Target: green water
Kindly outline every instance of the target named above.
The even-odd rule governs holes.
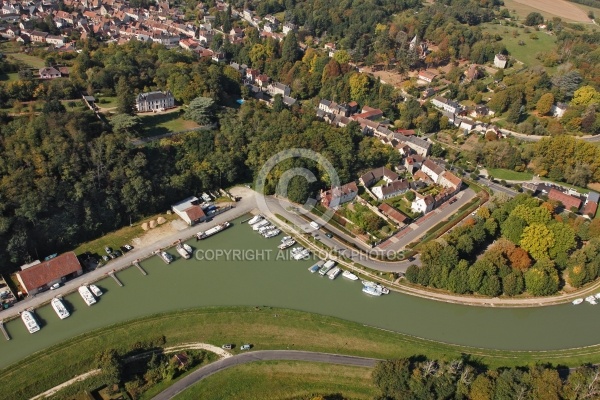
[[[578,347],[600,343],[600,307],[586,304],[517,309],[500,309],[464,306],[437,302],[395,293],[377,298],[370,297],[361,292],[361,283],[349,281],[340,276],[334,281],[306,271],[314,261],[275,260],[279,238],[266,239],[251,230],[247,224],[236,223],[234,227],[203,241],[188,241],[196,249],[258,249],[271,250],[271,260],[237,261],[204,261],[178,259],[168,266],[156,256],[141,263],[149,275],[143,276],[137,268],[130,268],[117,274],[125,287],[119,287],[110,277],[97,283],[105,292],[97,304],[87,307],[77,292],[64,298],[73,315],[60,321],[49,305],[35,310],[43,329],[37,333],[29,334],[20,318],[6,324],[12,337],[11,341],[0,340],[0,367],[4,367],[40,350],[79,334],[111,324],[151,314],[184,308],[224,305],[268,305],[324,314],[438,341],[485,348],[524,350],[545,350]],[[173,248],[169,253],[178,256]]]

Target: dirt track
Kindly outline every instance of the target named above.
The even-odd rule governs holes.
[[[583,22],[590,22],[590,20],[585,12],[574,4],[568,2],[564,0],[514,0],[515,2],[523,4],[533,8],[547,12],[564,18],[569,20]]]

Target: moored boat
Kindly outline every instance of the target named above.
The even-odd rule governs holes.
[[[268,220],[264,219],[253,225],[252,228],[254,231],[258,231],[261,228],[265,226],[270,224],[270,222]]]
[[[86,304],[90,306],[96,303],[96,300],[94,296],[90,290],[87,286],[83,285],[78,288],[78,291],[81,296]]]
[[[293,239],[291,236],[285,236],[281,239],[281,243],[285,243],[283,242],[289,241]]]
[[[320,267],[318,264],[316,264],[312,266],[307,269],[312,273],[314,273],[318,271]]]
[[[170,264],[174,259],[172,255],[164,251],[162,251],[158,253],[160,257],[166,264]]]
[[[329,271],[327,272],[327,276],[330,280],[334,280],[339,274],[341,271],[342,270],[338,267],[334,267]]]
[[[56,297],[52,299],[51,304],[52,307],[57,314],[60,319],[64,319],[70,316],[69,312],[63,303],[61,298],[57,297]]]
[[[310,252],[309,250],[305,249],[298,253],[293,256],[294,260],[300,260],[309,258],[311,253]]]
[[[249,225],[253,225],[263,220],[263,216],[259,214],[249,220],[248,223]]]
[[[183,247],[190,255],[193,254],[193,248],[189,245],[185,243],[182,245]]]
[[[322,277],[323,276],[330,270],[334,267],[336,263],[332,260],[328,260],[328,261],[324,263],[322,267],[320,268],[319,273]]]
[[[227,222],[225,222],[207,230],[207,231],[197,233],[196,236],[199,239],[203,239],[207,238],[224,230],[231,226],[231,223],[226,221]]]
[[[357,276],[351,272],[347,270],[345,270],[342,274],[343,277],[349,279],[353,281],[355,281],[359,279],[358,276]]]
[[[271,238],[276,236],[280,234],[281,232],[280,230],[276,228],[277,229],[273,229],[263,234],[264,237],[267,238]]]
[[[178,244],[176,247],[177,252],[185,259],[190,259],[191,255],[181,244]]]
[[[35,318],[32,311],[24,311],[21,313],[21,317],[25,325],[29,332],[30,333],[34,333],[40,330],[40,327]]]
[[[584,300],[590,304],[595,305],[597,304],[596,299],[594,295],[593,295],[586,297]]]
[[[600,292],[596,294],[595,293],[595,297],[596,299],[600,299]]]
[[[374,296],[381,296],[382,294],[382,293],[378,288],[371,286],[363,286],[362,291],[367,294]]]
[[[89,286],[90,291],[94,294],[94,296],[98,297],[102,296],[103,293],[101,289],[97,286],[93,284]]]
[[[572,304],[577,305],[581,304],[584,300],[583,298],[579,298],[574,300],[573,299]]]
[[[288,248],[294,245],[297,242],[293,239],[289,239],[289,240],[283,242],[277,247],[281,250],[287,249]]]

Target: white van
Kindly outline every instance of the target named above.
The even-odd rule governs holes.
[[[317,225],[317,223],[313,221],[314,222],[310,222],[310,226],[315,229],[318,230],[320,227],[318,223]]]

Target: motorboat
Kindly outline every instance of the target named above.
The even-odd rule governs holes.
[[[258,232],[259,234],[263,234],[271,230],[275,229],[275,226],[270,224],[268,225],[266,225],[258,229]]]
[[[52,299],[51,304],[52,307],[57,314],[60,319],[64,319],[70,316],[69,312],[63,303],[61,298],[57,297],[56,297]]]
[[[258,214],[249,220],[248,223],[249,225],[253,225],[261,221],[264,217],[262,215]]]
[[[190,259],[191,255],[181,244],[178,244],[176,247],[177,252],[185,259]]]
[[[170,264],[174,259],[174,257],[170,254],[164,251],[161,251],[159,254],[160,256],[166,264]]]
[[[316,264],[312,266],[307,269],[312,273],[314,273],[318,271],[320,267],[318,264]]]
[[[97,286],[93,284],[88,286],[90,287],[89,288],[94,295],[94,296],[98,297],[102,296],[103,293],[101,289]]]
[[[596,293],[598,294],[595,294],[595,298],[598,299],[600,299],[600,293]]]
[[[573,299],[572,304],[577,305],[581,304],[584,300],[583,298],[579,298],[574,300]]]
[[[335,261],[331,260],[328,260],[328,261],[324,263],[322,267],[320,268],[319,273],[322,276],[326,275],[335,265],[336,264]]]
[[[271,238],[276,236],[280,234],[282,232],[278,229],[274,229],[265,233],[264,236],[266,238]]]
[[[88,306],[90,306],[96,303],[96,300],[94,296],[90,290],[87,286],[83,285],[78,288],[78,291],[85,302]]]
[[[21,317],[25,325],[29,332],[30,333],[34,333],[40,330],[40,327],[31,311],[24,311],[21,313]]]
[[[363,292],[372,296],[381,296],[382,294],[382,292],[378,289],[376,287],[368,286],[363,286],[362,290]]]
[[[223,223],[207,230],[207,231],[197,233],[196,236],[199,240],[207,238],[224,230],[231,226],[230,222],[227,221]],[[256,225],[252,228],[256,227]]]
[[[334,267],[328,272],[327,273],[327,277],[331,280],[333,280],[340,274],[341,270],[339,267]]]
[[[185,243],[181,245],[183,246],[183,247],[190,255],[193,254],[193,248],[189,245]]]
[[[265,226],[270,224],[270,222],[268,220],[264,219],[260,221],[252,226],[252,228],[254,231],[258,231],[261,228]]]
[[[287,242],[288,241],[293,240],[294,239],[290,236],[286,236],[281,239],[281,243]]]
[[[310,252],[309,250],[305,249],[304,250],[294,255],[293,258],[298,261],[301,260],[309,258],[311,253]]]
[[[596,305],[597,304],[596,299],[594,295],[592,295],[585,298],[585,301],[592,305]]]
[[[294,245],[297,242],[293,239],[289,239],[289,240],[283,242],[277,247],[281,250],[287,249],[288,248]]]
[[[305,250],[303,247],[299,246],[294,248],[291,250],[291,253],[293,256]]]
[[[359,279],[358,276],[357,276],[351,272],[347,270],[345,270],[342,274],[343,277],[353,281],[355,281]]]

